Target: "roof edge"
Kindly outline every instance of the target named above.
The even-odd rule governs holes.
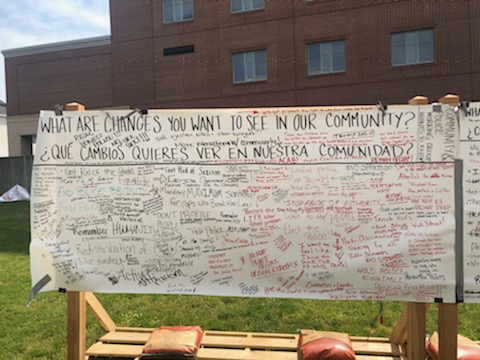
[[[44,53],[77,49],[96,46],[109,45],[111,44],[111,36],[110,35],[106,36],[102,36],[75,40],[52,43],[41,45],[32,46],[13,49],[2,50],[2,53],[6,59],[16,57],[39,54]]]

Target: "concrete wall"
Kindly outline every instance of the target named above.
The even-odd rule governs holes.
[[[39,114],[35,112],[35,114],[15,116],[8,116],[8,134],[9,156],[28,156],[32,155],[32,139],[36,136]]]
[[[31,174],[33,162],[33,157],[18,157],[0,158],[0,195],[11,188],[15,185],[18,184],[24,187],[30,192],[31,180]]]

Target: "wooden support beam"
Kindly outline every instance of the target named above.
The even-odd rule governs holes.
[[[409,316],[409,304],[412,304],[408,302],[398,321],[393,330],[391,335],[390,335],[389,339],[392,344],[403,345],[408,343],[408,336],[409,330],[408,332]],[[426,303],[422,305],[425,307],[425,315],[429,308],[430,308],[430,304]]]
[[[96,318],[104,329],[109,332],[115,331],[118,328],[98,299],[92,292],[86,292],[85,295],[87,304],[90,309],[93,313]]]
[[[400,318],[395,326],[389,339],[391,343],[399,345],[403,345],[408,342],[406,341],[408,340],[407,335],[408,331],[407,327],[408,321],[408,305],[407,305],[401,315]]]

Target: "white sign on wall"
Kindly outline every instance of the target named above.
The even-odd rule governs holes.
[[[455,114],[451,106],[391,106],[384,113],[375,106],[247,109],[149,110],[147,114],[112,111],[65,112],[60,117],[49,111],[40,114],[32,187],[32,218],[31,266],[33,285],[47,275],[52,279],[42,290],[68,289],[77,291],[194,294],[264,297],[293,297],[327,299],[376,299],[455,302],[455,197],[454,184],[457,131]]]
[[[9,153],[8,144],[8,138],[7,121],[6,116],[0,114],[0,158],[3,157],[8,157]]]

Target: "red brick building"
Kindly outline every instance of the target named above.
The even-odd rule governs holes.
[[[76,100],[91,108],[124,107],[141,108],[254,107],[355,104],[390,103],[404,103],[414,95],[424,95],[435,101],[447,93],[459,94],[463,100],[480,99],[480,41],[480,2],[475,0],[452,1],[372,0],[110,0],[111,36],[4,51],[6,66],[10,156],[28,153],[30,137],[35,134],[38,110]]]

